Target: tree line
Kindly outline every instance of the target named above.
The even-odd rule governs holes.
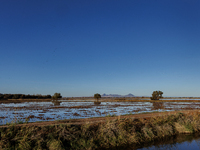
[[[29,95],[23,94],[1,94],[0,92],[0,100],[15,99],[51,99],[56,100],[63,97],[61,95],[60,93],[54,93],[54,95],[53,96],[49,95],[40,95],[42,94],[33,95],[27,94]],[[163,92],[161,91],[153,91],[152,95],[153,96],[149,98],[152,100],[160,100],[158,99],[163,98],[162,96]],[[100,97],[101,99],[101,95],[97,93],[95,95],[94,93],[94,98],[97,99],[97,102]]]
[[[0,100],[15,99],[50,99],[53,97],[50,95],[40,95],[42,94],[33,95],[27,94],[29,95],[23,94],[1,94],[0,92]]]

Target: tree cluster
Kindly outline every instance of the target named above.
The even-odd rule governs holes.
[[[159,100],[160,98],[164,98],[162,96],[163,92],[161,91],[153,91],[152,95],[151,100]]]
[[[39,94],[35,95],[31,95],[27,94],[29,95],[23,94],[1,94],[0,92],[0,100],[15,99],[51,99],[52,96],[50,95],[43,95]]]
[[[52,99],[57,100],[60,98],[62,98],[62,97],[60,93],[54,93],[54,96],[53,94]]]
[[[94,98],[97,99],[97,102],[100,97],[101,99],[101,95],[97,93],[95,95],[94,93]]]

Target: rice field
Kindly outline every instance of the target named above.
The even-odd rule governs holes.
[[[168,111],[185,110],[200,109],[200,102],[140,102],[109,102],[103,102],[99,105],[95,105],[93,101],[86,101],[78,100],[74,101],[64,100],[58,100],[60,101],[35,102],[31,102],[9,103],[0,103],[0,123],[1,125],[9,123],[22,122],[52,121],[57,120],[71,119],[88,118],[95,117],[114,116],[131,114],[151,112],[155,112],[155,111],[159,112]]]

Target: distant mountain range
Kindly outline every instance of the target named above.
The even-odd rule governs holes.
[[[134,95],[130,93],[130,94],[125,95],[111,94],[105,94],[105,93],[100,96],[102,97],[136,97]]]

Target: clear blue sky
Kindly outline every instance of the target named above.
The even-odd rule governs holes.
[[[95,93],[120,94],[124,95],[130,93],[139,96],[150,96],[154,90],[160,90],[164,92],[163,96],[200,96],[200,0],[88,0],[0,0],[0,50],[1,54],[0,65],[0,93],[48,94],[52,95],[56,92],[60,92],[64,96],[90,96]]]

